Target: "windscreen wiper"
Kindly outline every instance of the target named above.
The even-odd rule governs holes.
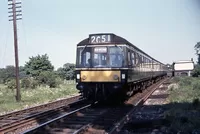
[[[123,53],[123,49],[119,47],[119,46],[115,44],[116,48],[117,46]]]
[[[81,56],[82,54],[82,53],[85,49],[87,46],[86,44],[81,52]]]

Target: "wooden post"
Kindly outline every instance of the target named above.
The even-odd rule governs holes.
[[[8,4],[12,6],[12,7],[8,9],[12,9],[12,15],[8,17],[13,17],[11,18],[13,19],[8,21],[13,21],[13,25],[14,37],[14,44],[15,60],[15,65],[16,81],[16,101],[18,101],[18,103],[21,99],[20,89],[19,74],[19,67],[18,52],[18,45],[17,30],[17,16],[18,16],[22,15],[20,14],[17,15],[16,12],[16,8],[20,8],[21,7],[16,7],[16,0],[9,0],[7,1],[12,1],[12,4]],[[20,4],[22,3],[17,3]],[[20,12],[22,11],[17,11]],[[19,19],[21,19],[20,17]]]

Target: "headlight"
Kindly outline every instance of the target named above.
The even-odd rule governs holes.
[[[122,79],[125,79],[125,74],[122,74]]]
[[[114,80],[118,80],[119,76],[118,78],[118,75],[114,75],[113,78]]]
[[[80,74],[77,74],[77,77],[75,78],[80,79]]]
[[[84,75],[80,78],[83,80],[86,80],[87,77]]]

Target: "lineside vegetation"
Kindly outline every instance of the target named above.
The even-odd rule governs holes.
[[[38,55],[34,57],[30,57],[28,62],[25,63],[25,65],[20,67],[19,69],[20,73],[20,77],[21,95],[22,99],[19,103],[15,101],[16,91],[15,71],[15,67],[11,65],[7,66],[4,68],[0,68],[0,113],[26,108],[31,106],[55,100],[60,98],[64,98],[72,94],[77,94],[78,92],[79,91],[75,89],[75,83],[74,79],[75,75],[75,64],[71,63],[67,63],[62,66],[64,67],[61,67],[56,70],[54,68],[47,54],[43,54],[45,55]]]
[[[169,103],[169,109],[165,114],[166,117],[171,123],[170,127],[171,131],[176,133],[179,132],[189,133],[200,132],[200,84],[200,78],[188,77],[181,77],[179,78],[175,78],[173,79],[174,83],[170,88],[170,95],[168,99]]]
[[[18,110],[19,110],[30,107],[45,103],[57,100],[58,99],[64,98],[68,98],[74,95],[76,95],[78,94],[78,90],[75,89],[75,82],[73,81],[67,81],[67,82],[60,84],[58,87],[54,88],[49,88],[49,86],[44,86],[46,85],[40,86],[34,89],[28,88],[23,88],[21,89],[22,101],[18,103],[16,102],[15,97],[15,90],[10,89],[6,86],[2,84],[0,84],[0,114],[4,114],[7,112]]]

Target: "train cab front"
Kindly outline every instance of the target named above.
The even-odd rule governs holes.
[[[107,98],[112,95],[122,90],[125,83],[125,74],[122,74],[120,70],[81,70],[77,70],[76,77],[77,83],[76,87],[85,98],[92,98],[90,99],[98,98],[98,100],[101,99]]]
[[[125,61],[125,52],[123,46],[117,46],[113,44],[109,45],[88,45],[78,46],[77,49],[76,73],[76,80],[77,84],[76,88],[82,93],[85,95],[91,94],[90,95],[110,94],[123,88],[123,86],[126,81],[126,72],[121,69],[126,64]]]

